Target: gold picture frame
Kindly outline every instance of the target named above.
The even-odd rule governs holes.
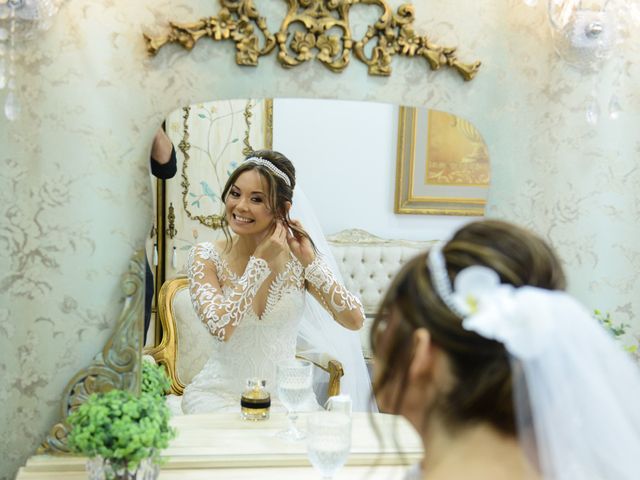
[[[399,107],[395,200],[394,211],[399,214],[453,215],[464,216],[483,216],[490,179],[490,170],[488,150],[480,134],[470,122],[448,113],[411,107]],[[417,135],[424,131],[426,135]]]

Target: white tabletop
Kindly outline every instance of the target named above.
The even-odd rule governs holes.
[[[172,418],[172,425],[178,430],[178,435],[163,453],[167,461],[163,464],[160,479],[186,478],[190,479],[211,478],[215,472],[215,478],[243,479],[254,478],[266,479],[273,478],[283,479],[320,478],[310,465],[306,455],[306,446],[304,441],[289,443],[276,436],[277,432],[287,427],[286,416],[275,413],[269,420],[256,422],[244,421],[234,414],[216,414],[180,416]],[[418,461],[422,455],[421,439],[403,418],[382,414],[353,413],[352,450],[346,466],[336,478],[401,479],[407,466]],[[30,458],[18,474],[17,480],[38,479],[86,478],[84,457],[37,455]],[[373,424],[377,426],[384,444],[379,443]],[[305,414],[301,414],[298,423],[302,428],[306,422]]]

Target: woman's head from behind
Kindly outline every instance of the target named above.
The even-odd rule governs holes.
[[[384,299],[372,329],[372,342],[376,358],[375,394],[382,410],[404,415],[421,431],[430,420],[437,419],[447,428],[456,429],[474,423],[487,423],[503,433],[514,434],[516,430],[512,394],[512,381],[509,357],[503,344],[463,328],[461,319],[446,306],[434,286],[425,253],[407,263],[394,280]],[[442,249],[449,280],[452,284],[457,274],[465,268],[476,265],[488,267],[499,275],[501,283],[555,290],[564,289],[565,281],[559,261],[544,241],[528,231],[501,221],[487,220],[471,223],[460,229]]]
[[[228,226],[237,234],[261,234],[277,220],[289,221],[289,210],[291,206],[295,184],[295,169],[291,161],[279,152],[269,150],[253,151],[246,159],[230,176],[226,183],[221,196],[225,204],[225,214],[223,224],[223,228],[228,237]]]

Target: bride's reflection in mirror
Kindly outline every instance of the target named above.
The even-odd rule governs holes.
[[[314,221],[314,213],[296,183],[295,166],[283,154],[270,150],[251,152],[230,175],[220,195],[225,209],[220,222],[226,238],[218,242],[202,242],[192,249],[187,260],[189,287],[194,308],[208,331],[217,341],[206,364],[185,389],[181,406],[184,413],[198,413],[239,410],[238,395],[243,389],[246,379],[256,377],[271,386],[276,384],[276,364],[296,358],[296,344],[301,342],[313,351],[332,353],[351,375],[343,377],[344,391],[354,399],[360,410],[365,409],[371,392],[362,355],[353,365],[349,360],[348,351],[359,347],[359,337],[346,330],[358,330],[364,324],[364,312],[360,301],[345,288],[334,265],[329,260],[330,253],[320,232],[308,233],[306,225]],[[306,409],[318,408],[311,389]],[[277,402],[277,392],[272,389],[272,405]]]
[[[276,393],[275,362],[300,355],[316,363],[314,391],[320,402],[338,392],[351,394],[356,411],[369,409],[370,384],[359,335],[348,331],[361,325],[364,314],[357,298],[364,293],[353,274],[341,279],[341,266],[336,265],[324,235],[356,227],[384,237],[426,240],[440,238],[466,220],[459,216],[400,216],[393,212],[394,167],[411,171],[406,202],[399,201],[403,178],[396,176],[396,209],[421,197],[441,201],[441,213],[463,213],[456,210],[461,190],[467,195],[466,204],[483,203],[488,183],[488,160],[484,143],[471,125],[455,116],[387,105],[353,102],[279,99],[218,101],[194,105],[171,113],[165,123],[167,138],[158,133],[153,145],[176,153],[179,174],[172,180],[158,183],[158,229],[153,243],[160,246],[155,274],[165,286],[156,285],[157,322],[153,322],[147,351],[168,368],[173,386],[172,408],[177,412],[240,411],[239,397],[249,376],[267,380],[272,395]],[[318,219],[310,222],[301,210],[316,210]],[[385,254],[380,253],[380,266],[387,268]],[[317,408],[318,403],[310,400],[309,408]],[[367,314],[375,309],[365,302]],[[362,269],[372,268],[363,261]],[[304,199],[303,188],[311,200]]]

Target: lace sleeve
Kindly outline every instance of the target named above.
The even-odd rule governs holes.
[[[270,270],[266,261],[252,256],[247,265],[244,273],[237,283],[232,286],[226,294],[222,291],[218,277],[219,255],[211,243],[197,245],[191,249],[187,265],[190,293],[193,306],[201,321],[205,324],[212,335],[221,341],[227,340],[246,312],[251,306],[256,293],[269,274]]]
[[[362,326],[365,316],[364,310],[362,304],[358,298],[345,288],[346,287],[336,279],[332,271],[320,257],[317,255],[313,262],[306,266],[304,272],[305,280],[314,287],[311,291],[312,295],[317,298],[339,323],[348,328],[354,329],[358,329]]]

